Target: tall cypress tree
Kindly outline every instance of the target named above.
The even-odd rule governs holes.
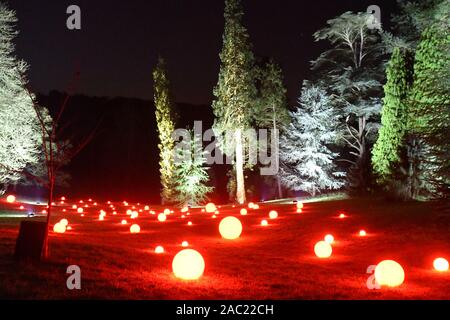
[[[412,61],[411,52],[395,48],[390,60],[386,71],[387,77],[387,82],[384,86],[384,95],[381,116],[381,126],[377,140],[372,150],[372,162],[373,170],[380,184],[386,183],[395,173],[395,167],[401,164],[401,150],[404,143],[404,137],[407,129],[408,119],[408,106],[407,99],[412,80]]]
[[[175,201],[175,192],[174,171],[175,169],[173,155],[174,142],[172,136],[171,136],[175,128],[173,113],[173,104],[170,97],[169,88],[169,83],[165,63],[163,59],[159,58],[158,63],[153,72],[154,86],[154,101],[156,109],[155,113],[156,115],[157,128],[160,141],[158,147],[160,151],[160,159],[159,163],[160,167],[160,179],[162,188],[161,195],[162,203],[171,203]]]
[[[254,63],[254,58],[251,48],[248,32],[242,23],[243,11],[240,0],[225,0],[225,28],[223,38],[223,47],[220,55],[221,65],[219,76],[218,83],[213,92],[215,98],[212,104],[213,111],[216,118],[213,126],[217,133],[233,132],[234,138],[231,143],[225,143],[221,144],[222,151],[228,155],[235,154],[236,190],[236,198],[239,203],[246,202],[244,175],[244,167],[245,163],[244,150],[244,141],[243,131],[251,126],[252,114],[252,103],[256,94],[253,69]]]

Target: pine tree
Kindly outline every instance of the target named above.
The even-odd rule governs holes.
[[[24,86],[26,85],[25,74],[27,70],[27,64],[23,61],[16,59],[14,52],[15,50],[13,41],[18,32],[14,29],[17,19],[14,11],[8,9],[4,4],[0,2],[0,195],[4,192],[8,184],[18,181],[22,177],[25,169],[38,164],[42,153],[42,136],[41,129],[33,105],[32,98]]]
[[[390,179],[394,178],[396,171],[401,164],[401,156],[408,124],[408,103],[407,99],[412,81],[412,61],[410,51],[395,48],[386,71],[387,77],[387,82],[384,87],[384,94],[382,111],[381,116],[381,126],[377,140],[372,150],[372,160],[373,170],[379,183],[386,184]]]
[[[246,29],[242,24],[243,10],[240,0],[225,0],[225,28],[223,38],[223,47],[220,55],[221,65],[219,75],[218,83],[213,92],[215,98],[212,104],[213,111],[216,118],[213,127],[218,136],[226,132],[233,132],[234,138],[232,142],[228,141],[222,141],[221,146],[222,151],[228,155],[235,154],[236,190],[236,198],[239,203],[246,202],[244,172],[245,159],[244,150],[244,138],[243,131],[250,127],[254,112],[252,109],[256,93],[253,68],[254,64],[254,57],[252,52],[248,33]]]
[[[175,196],[174,163],[173,154],[174,142],[172,136],[175,128],[173,112],[173,103],[172,103],[169,91],[169,83],[165,63],[163,59],[159,58],[158,63],[153,72],[154,86],[154,101],[156,109],[156,116],[157,128],[160,142],[158,145],[160,152],[160,159],[159,163],[160,167],[160,179],[162,187],[161,196],[162,203],[170,203],[175,201]]]
[[[212,192],[213,188],[207,185],[209,178],[208,172],[207,172],[205,152],[202,147],[202,141],[199,137],[190,132],[190,137],[187,141],[183,140],[180,144],[175,147],[175,170],[177,197],[178,203],[183,206],[188,205],[192,206],[204,203],[207,198],[207,194]]]
[[[338,121],[331,107],[331,100],[328,94],[321,88],[314,86],[304,86],[299,101],[299,108],[291,114],[292,121],[285,129],[280,141],[280,159],[282,164],[281,175],[281,181],[287,187],[293,190],[307,192],[314,196],[320,191],[328,189],[338,189],[344,185],[341,177],[346,175],[342,172],[338,172],[334,163],[338,154],[329,150],[328,145],[336,140],[338,134],[337,129]]]
[[[283,82],[282,68],[271,59],[271,60],[260,67],[257,77],[259,81],[259,94],[257,114],[255,116],[257,125],[262,128],[276,130],[280,131],[283,127],[287,125],[290,120],[287,104],[286,89]],[[275,177],[278,191],[278,197],[282,199],[282,192],[279,174],[275,176],[266,176],[269,181],[274,179]],[[279,161],[278,156],[274,160]],[[280,167],[278,163],[276,167]]]
[[[431,197],[448,196],[450,192],[450,159],[449,155],[450,145],[450,90],[449,85],[450,71],[449,55],[450,51],[449,10],[440,20],[424,30],[419,44],[416,51],[414,67],[414,81],[410,97],[411,108],[409,126],[409,136],[414,140],[413,144],[418,147],[417,153],[420,185],[415,193],[417,197]]]

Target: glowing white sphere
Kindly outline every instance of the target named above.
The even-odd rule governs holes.
[[[10,203],[14,203],[16,201],[16,197],[13,195],[8,195],[6,199],[7,202]]]
[[[188,247],[189,245],[190,244],[186,241],[183,241],[181,245],[183,247]]]
[[[271,210],[269,213],[269,218],[272,219],[276,219],[278,216],[278,212],[274,210]]]
[[[247,215],[247,209],[246,208],[242,208],[240,211],[240,214],[243,215]]]
[[[192,226],[192,222],[190,220],[187,224],[188,226]]]
[[[433,263],[434,269],[441,272],[448,271],[449,269],[449,262],[444,258],[436,258]]]
[[[259,205],[258,204],[254,204],[253,207],[254,210],[259,209]]]
[[[161,223],[162,222],[166,221],[167,218],[165,214],[164,213],[160,213],[159,215],[158,213],[158,219]]]
[[[144,208],[145,211],[149,211],[150,209],[148,205],[147,204]]]
[[[173,272],[175,277],[186,280],[195,280],[201,277],[203,273],[205,268],[205,264],[204,260],[202,256],[198,251],[191,249],[184,249],[177,253],[173,260],[172,265]]]
[[[131,225],[130,229],[130,233],[139,233],[140,231],[140,226],[138,224],[135,224]]]
[[[363,237],[367,235],[366,231],[364,230],[360,230],[359,235]]]
[[[164,253],[164,248],[161,246],[157,246],[155,249],[155,253],[159,254]]]
[[[64,218],[60,220],[59,223],[60,223],[67,227],[69,222],[68,221],[68,220]]]
[[[266,220],[262,220],[261,222],[261,226],[268,226],[268,221]]]
[[[78,214],[79,213],[83,213],[84,211],[84,209],[80,207],[80,208],[77,209]]]
[[[222,219],[219,225],[219,231],[221,235],[224,239],[228,239],[231,240],[236,239],[241,235],[242,231],[242,225],[239,219],[233,216],[229,216]]]
[[[298,209],[302,209],[304,206],[302,202],[297,202],[297,206],[296,204],[297,208]]]
[[[166,215],[170,215],[171,211],[171,210],[166,208],[166,210],[165,208],[163,213]]]
[[[64,233],[66,231],[66,227],[65,225],[58,222],[54,225],[53,230],[56,233]]]
[[[378,264],[375,269],[375,274],[374,272],[376,282],[381,286],[395,287],[399,286],[404,282],[405,274],[403,269],[401,265],[395,261],[391,260],[384,260]]]
[[[327,234],[324,238],[324,239],[327,243],[332,244],[334,242],[334,238],[333,235],[329,234]]]
[[[206,203],[205,209],[207,213],[213,213],[217,210],[215,204],[211,202],[207,204]]]
[[[343,213],[342,212],[339,216],[339,218],[343,219],[344,218],[347,216]]]
[[[317,257],[322,258],[327,258],[331,256],[332,252],[332,248],[330,244],[328,242],[324,241],[320,241],[316,243],[314,247],[314,251]]]
[[[122,225],[126,225],[127,224],[127,220],[123,219],[121,222]]]
[[[139,215],[137,211],[133,211],[131,214],[130,218],[132,219],[136,219]]]
[[[251,209],[254,207],[254,203],[253,202],[249,202],[248,204],[248,208],[252,208]]]

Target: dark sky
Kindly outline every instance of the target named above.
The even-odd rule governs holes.
[[[17,54],[30,64],[29,78],[34,91],[45,93],[52,89],[64,90],[71,79],[76,66],[80,65],[81,77],[77,91],[88,95],[137,97],[152,99],[152,81],[151,72],[159,53],[166,58],[174,95],[177,101],[199,104],[210,104],[213,88],[216,83],[219,66],[219,53],[222,45],[223,21],[223,0],[131,0],[127,1],[95,0],[6,0],[10,7],[16,10],[19,20],[20,35],[17,41]],[[244,0],[245,22],[250,34],[255,54],[263,56],[273,56],[283,67],[290,100],[296,100],[302,80],[309,77],[308,62],[320,53],[321,45],[313,42],[312,33],[326,24],[326,20],[346,11],[365,11],[369,4],[380,5],[383,24],[387,24],[396,0],[385,1],[375,0],[307,0]],[[71,4],[80,5],[82,12],[82,30],[70,32],[66,27],[66,8]]]

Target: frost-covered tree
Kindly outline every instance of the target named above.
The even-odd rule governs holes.
[[[233,133],[233,139],[228,139],[220,144],[223,153],[229,156],[235,155],[234,165],[236,176],[236,199],[240,204],[246,201],[244,172],[245,162],[245,140],[244,131],[251,127],[255,109],[253,108],[256,96],[256,92],[254,72],[254,58],[248,33],[242,22],[243,14],[241,0],[225,0],[225,27],[223,37],[223,46],[220,56],[221,63],[218,82],[213,92],[215,98],[212,104],[215,120],[213,127],[217,135],[220,136],[225,133]]]
[[[158,63],[153,72],[154,86],[154,101],[156,109],[155,113],[156,115],[157,128],[160,142],[159,141],[158,147],[160,151],[160,159],[159,163],[160,167],[160,179],[162,187],[161,196],[162,203],[170,203],[175,201],[175,189],[173,152],[174,142],[172,136],[175,128],[174,119],[173,103],[169,91],[169,83],[165,63],[163,59],[159,58]]]
[[[337,130],[338,120],[331,106],[331,100],[326,91],[316,86],[304,86],[299,101],[299,106],[297,110],[291,113],[291,122],[285,129],[280,142],[281,181],[287,188],[298,191],[304,191],[314,195],[324,190],[340,189],[344,184],[344,173],[338,171],[334,163],[338,154],[330,150],[328,145],[336,140],[338,134]]]
[[[207,199],[207,194],[212,192],[213,188],[207,185],[209,178],[206,165],[206,157],[202,145],[202,141],[200,137],[190,132],[189,135],[189,139],[184,139],[175,146],[175,173],[177,196],[176,195],[178,203],[183,206],[188,205],[194,206],[204,203]]]
[[[0,194],[3,193],[7,185],[20,179],[23,175],[25,169],[38,164],[42,150],[42,132],[33,106],[32,99],[25,87],[25,74],[27,70],[27,66],[25,62],[18,59],[14,53],[15,49],[13,41],[18,32],[14,29],[17,21],[16,16],[14,11],[7,8],[4,4],[0,2]]]

